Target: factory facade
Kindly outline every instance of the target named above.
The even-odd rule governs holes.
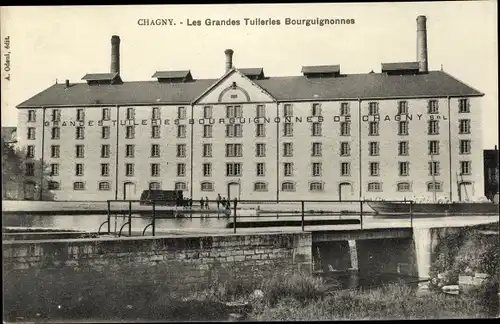
[[[481,93],[443,71],[428,71],[426,18],[420,15],[417,19],[417,62],[382,63],[381,73],[343,74],[339,65],[302,67],[302,75],[287,77],[266,77],[263,68],[234,68],[232,50],[225,50],[225,72],[219,79],[194,79],[190,71],[157,71],[153,81],[127,82],[120,77],[120,39],[116,35],[111,38],[111,73],[95,73],[84,76],[85,83],[56,84],[18,105],[18,139],[30,158],[43,160],[50,172],[50,181],[46,190],[51,190],[58,200],[138,199],[145,189],[182,190],[187,197],[216,199],[217,194],[230,198],[261,200],[304,200],[410,199],[416,197],[435,199],[464,200],[484,195],[481,119]],[[37,199],[40,189],[29,180],[24,186],[25,196]],[[33,166],[26,163],[26,175],[34,174]]]

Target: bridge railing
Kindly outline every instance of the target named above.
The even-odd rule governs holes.
[[[228,201],[206,200],[193,201],[189,200],[107,200],[107,218],[99,228],[99,234],[105,225],[108,234],[113,233],[111,226],[113,214],[115,218],[115,224],[114,233],[120,236],[127,227],[129,237],[132,236],[132,222],[134,218],[150,219],[149,223],[143,228],[142,235],[146,235],[146,230],[151,229],[151,234],[155,236],[157,219],[167,216],[168,218],[183,217],[207,219],[208,218],[227,219],[226,228],[231,228],[235,234],[238,228],[248,228],[286,226],[296,227],[300,226],[303,231],[309,226],[353,225],[358,224],[362,230],[367,216],[371,217],[378,214],[367,204],[371,201],[361,200],[256,200],[234,200]],[[405,200],[401,201],[383,201],[389,203],[397,203],[408,204],[407,212],[398,214],[410,217],[410,227],[413,227],[412,201]],[[117,224],[118,215],[121,215],[123,222],[118,230]]]

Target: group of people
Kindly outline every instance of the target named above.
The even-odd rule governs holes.
[[[217,211],[218,210],[222,208],[227,210],[231,208],[231,201],[225,197],[222,197],[219,193],[216,200],[217,207]],[[193,201],[192,198],[184,198],[176,204],[179,206],[181,206],[185,209],[191,209],[193,205]],[[203,209],[208,210],[209,208],[209,201],[208,197],[203,198],[202,196],[199,201],[200,205],[200,209],[205,210]],[[233,202],[234,206],[237,204],[237,198],[234,198]]]

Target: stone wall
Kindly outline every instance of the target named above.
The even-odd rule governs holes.
[[[147,307],[167,298],[179,299],[201,290],[221,285],[234,288],[246,285],[251,290],[259,287],[263,279],[279,272],[312,271],[311,243],[311,233],[272,233],[274,234],[191,237],[149,237],[82,239],[17,241],[3,242],[4,268],[4,309],[8,318],[22,317],[28,319],[38,314],[64,310],[69,313],[89,317],[103,307],[114,308],[132,304],[136,307]]]

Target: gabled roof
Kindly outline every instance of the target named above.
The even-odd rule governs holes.
[[[152,76],[153,78],[164,79],[169,79],[188,78],[192,78],[190,70],[181,70],[177,71],[156,71],[154,75]]]
[[[339,73],[340,71],[340,65],[318,65],[316,66],[303,66],[301,72],[304,74],[315,74],[334,73]]]
[[[398,62],[394,63],[381,63],[382,68],[382,72],[391,71],[411,70],[415,70],[418,71],[419,69],[419,62]]]
[[[82,80],[91,81],[111,81],[115,79],[118,75],[118,73],[89,73],[91,74],[86,74],[82,79]]]
[[[263,74],[263,68],[239,68],[238,70],[243,74],[246,76],[259,76]]]

